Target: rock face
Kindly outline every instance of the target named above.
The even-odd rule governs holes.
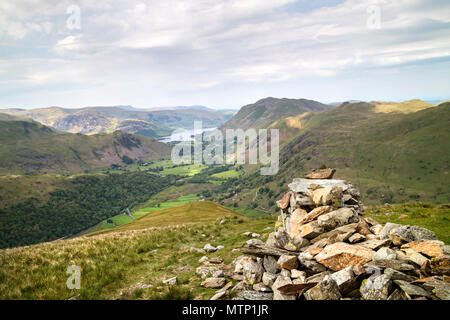
[[[293,300],[297,299],[316,300],[362,299],[371,300],[450,299],[450,248],[437,239],[434,233],[421,227],[386,223],[384,226],[372,219],[363,217],[363,206],[360,200],[360,193],[355,187],[345,181],[332,179],[334,173],[329,170],[316,170],[307,175],[307,179],[295,179],[289,186],[290,190],[277,202],[280,212],[274,232],[270,233],[265,244],[257,239],[252,239],[240,251],[248,256],[237,257],[234,262],[235,278],[242,280],[232,289],[239,292],[238,298],[250,300],[259,299]],[[203,277],[220,278],[220,269],[204,269],[219,265],[206,265],[199,268],[197,273]],[[216,280],[224,283],[216,283],[224,286],[225,280]],[[216,295],[222,297],[221,293]]]

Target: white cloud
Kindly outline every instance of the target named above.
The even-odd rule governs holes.
[[[133,0],[125,2],[114,0],[78,1],[81,11],[81,30],[66,30],[67,8],[73,0],[28,1],[0,2],[0,44],[14,48],[21,57],[19,62],[10,56],[2,59],[12,65],[17,64],[22,67],[2,70],[0,61],[0,81],[11,79],[28,82],[27,86],[59,83],[58,91],[64,83],[72,93],[78,84],[86,92],[91,90],[92,105],[106,100],[113,101],[114,97],[142,102],[149,96],[160,104],[171,104],[165,99],[189,99],[209,94],[214,90],[250,86],[286,88],[302,86],[306,76],[316,79],[333,79],[356,72],[371,72],[378,68],[398,68],[406,64],[420,65],[427,60],[449,59],[450,53],[450,5],[449,1],[402,0],[396,1],[348,0],[336,5],[304,12],[284,9],[296,0],[155,0],[151,1]],[[367,8],[372,5],[380,6],[380,30],[368,30],[367,25],[368,14]],[[248,93],[245,89],[235,89],[239,91],[234,97],[243,101]],[[24,63],[23,59],[40,60],[40,64]],[[47,46],[47,53],[42,53],[42,46]]]

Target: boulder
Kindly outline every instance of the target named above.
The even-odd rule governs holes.
[[[289,206],[291,194],[289,191],[288,193],[284,194],[284,195],[281,199],[276,202],[279,208],[281,209],[285,209]]]
[[[249,239],[251,240],[247,240],[246,243],[247,245],[252,246],[264,245],[264,242],[262,240],[258,239]]]
[[[356,282],[356,278],[353,272],[353,268],[354,267],[350,266],[334,273],[329,276],[336,282],[340,292],[345,295],[345,294],[349,292],[353,289]]]
[[[379,235],[379,238],[382,239],[389,239],[389,235],[390,231],[396,228],[401,227],[401,225],[399,224],[391,223],[387,222],[381,231]]]
[[[389,296],[392,284],[392,280],[386,274],[380,274],[382,275],[372,276],[367,279],[363,281],[361,288],[361,295],[364,300],[387,300]]]
[[[326,270],[325,266],[316,261],[313,256],[309,253],[308,252],[304,252],[299,254],[298,258],[301,265],[315,272],[322,272]]]
[[[207,252],[213,252],[217,251],[217,248],[208,243],[208,244],[205,245],[203,249]]]
[[[275,274],[267,272],[266,271],[263,275],[262,280],[263,284],[269,287],[273,287],[272,286],[277,278],[278,276]]]
[[[302,283],[306,281],[306,273],[305,271],[301,271],[296,269],[292,269],[294,270],[291,270],[291,278],[294,279],[300,279]]]
[[[263,273],[264,273],[264,269],[261,263],[253,260],[245,263],[243,269],[244,281],[252,285],[257,284],[255,283],[261,282]]]
[[[222,277],[224,273],[223,274],[223,270],[215,266],[201,266],[196,269],[196,274],[201,276],[202,279],[204,279],[211,275],[211,276],[216,277]]]
[[[235,266],[234,273],[241,274],[242,274],[244,269],[244,265],[250,262],[254,261],[253,258],[246,256],[238,256],[234,261]]]
[[[209,259],[209,263],[214,264],[219,264],[223,263],[223,259],[220,257],[216,257]]]
[[[330,230],[352,223],[358,222],[359,218],[357,214],[353,209],[347,208],[342,208],[335,211],[322,215],[317,219],[318,225],[326,230]]]
[[[287,218],[285,224],[287,232],[292,239],[295,236],[300,234],[300,229],[299,229],[302,223],[303,218],[307,216],[307,212],[305,210],[298,208],[288,217]]]
[[[419,266],[419,267],[423,265],[428,259],[419,253],[412,249],[406,248],[402,250],[405,253],[406,259],[407,260],[412,262]]]
[[[381,233],[383,229],[383,226],[380,224],[376,224],[378,225],[375,225],[371,227],[370,226],[370,231],[374,234],[379,236]]]
[[[335,271],[341,270],[349,266],[360,264],[363,264],[372,260],[375,253],[373,250],[363,247],[356,245],[351,245],[342,242],[338,242],[327,246],[317,255],[315,256],[315,260],[327,267]]]
[[[298,260],[297,256],[295,256],[281,255],[278,260],[277,263],[280,268],[290,270],[297,268],[298,264]]]
[[[288,186],[292,192],[300,193],[303,194],[307,194],[308,189],[309,190],[312,183],[316,185],[316,188],[337,187],[341,187],[343,191],[350,190],[351,186],[350,184],[343,180],[327,179],[319,179],[312,181],[310,179],[300,178],[295,178]]]
[[[395,270],[391,268],[386,268],[383,273],[390,277],[391,280],[402,280],[411,282],[412,281],[416,280],[416,278],[412,276],[406,274],[402,272]]]
[[[304,294],[306,300],[340,300],[342,297],[337,284],[330,276],[325,276],[323,280],[314,287],[306,291]]]
[[[426,255],[430,257],[436,257],[444,255],[442,248],[442,246],[445,244],[441,241],[437,240],[426,240],[422,241],[414,241],[403,245],[402,248],[403,249],[407,248],[415,250],[415,251]]]
[[[312,199],[317,206],[332,205],[340,204],[342,200],[343,195],[343,191],[342,187],[338,187],[337,186],[333,187],[327,187],[314,190]]]
[[[279,275],[272,286],[272,289],[274,293],[273,298],[275,300],[295,300],[297,296],[293,295],[287,295],[282,293],[277,289],[285,285],[292,284],[291,278],[280,276]]]
[[[300,226],[299,229],[300,233],[299,234],[302,238],[311,239],[316,237],[325,231],[324,230],[324,229],[320,227],[317,221],[314,221]]]
[[[440,257],[435,257],[430,260],[428,260],[423,264],[421,268],[421,272],[425,274],[426,276],[431,275],[443,275],[450,276],[450,256],[438,256]]]
[[[397,255],[395,251],[387,247],[383,247],[379,249],[378,250],[374,256],[374,260],[395,260],[397,257]]]
[[[201,257],[198,261],[201,263],[205,263],[204,262],[208,261],[208,257],[206,256]]]
[[[314,209],[305,215],[300,222],[300,224],[305,224],[307,223],[315,220],[322,215],[330,212],[333,211],[333,207],[331,206],[322,206]]]
[[[389,233],[389,236],[394,244],[395,245],[401,245],[408,242],[426,240],[437,240],[436,235],[431,231],[425,228],[417,226],[401,226],[391,230]]]
[[[365,236],[358,233],[356,233],[352,235],[348,238],[348,241],[351,243],[357,243],[365,240],[366,238]]]
[[[336,171],[336,170],[331,168],[327,168],[325,169],[315,169],[306,175],[305,174],[305,178],[310,179],[332,179],[334,174]]]
[[[263,259],[263,264],[264,268],[268,273],[275,274],[279,272],[280,268],[278,264],[277,265],[277,260],[272,256],[265,255]]]
[[[431,297],[429,293],[427,291],[420,287],[409,283],[409,282],[402,280],[394,280],[394,283],[398,285],[402,291],[403,290],[408,296],[412,297],[416,296]]]
[[[260,292],[247,290],[243,292],[243,295],[242,295],[245,300],[273,300],[274,296],[273,293]]]
[[[272,289],[268,286],[267,286],[263,283],[261,282],[253,285],[253,289],[254,291],[263,292],[272,292]]]
[[[382,247],[389,247],[390,243],[391,245],[391,240],[387,239],[382,240],[378,239],[372,239],[359,243],[358,245],[369,249],[376,250],[377,250]]]
[[[208,278],[204,280],[200,285],[206,288],[222,288],[225,284],[227,279],[223,278],[211,277],[213,278]]]

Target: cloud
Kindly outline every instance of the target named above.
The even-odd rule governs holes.
[[[423,68],[424,61],[431,61],[427,72],[432,73],[440,61],[447,61],[450,55],[450,3],[443,1],[408,0],[390,1],[378,0],[316,1],[310,2],[290,0],[177,0],[127,1],[109,0],[77,2],[81,10],[81,30],[70,30],[66,27],[67,9],[74,2],[66,0],[0,2],[0,44],[14,53],[0,60],[0,82],[15,81],[7,87],[26,96],[27,90],[38,90],[47,84],[46,92],[61,91],[54,95],[56,100],[65,92],[74,93],[80,86],[85,94],[64,100],[83,102],[80,96],[92,99],[91,105],[123,99],[128,103],[180,104],[201,102],[184,100],[204,97],[215,104],[230,103],[235,99],[235,106],[253,96],[249,91],[262,92],[271,87],[295,97],[298,91],[290,89],[305,85],[306,78],[335,84],[337,78],[363,72],[379,77],[381,71],[389,68],[399,70],[405,65]],[[375,19],[373,8],[379,8],[379,28],[370,29],[369,19]],[[219,90],[237,90],[224,103]],[[14,68],[2,68],[2,63],[18,67]],[[14,97],[20,100],[19,96],[8,95],[8,104]],[[342,88],[341,92],[349,92],[349,88]],[[443,94],[436,91],[429,95]],[[218,96],[215,103],[214,94]]]

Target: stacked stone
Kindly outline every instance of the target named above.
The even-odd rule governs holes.
[[[434,233],[424,228],[416,226],[405,226],[389,223],[383,226],[372,219],[364,217],[359,190],[344,180],[333,180],[334,169],[313,170],[305,179],[295,179],[289,186],[290,190],[277,203],[281,211],[274,230],[265,243],[261,241],[250,241],[241,251],[247,255],[235,259],[235,278],[243,280],[235,286],[234,290],[238,291],[237,298],[252,300],[258,299],[293,300],[299,299],[314,300],[358,299],[373,300],[450,299],[450,247],[439,241]]]

